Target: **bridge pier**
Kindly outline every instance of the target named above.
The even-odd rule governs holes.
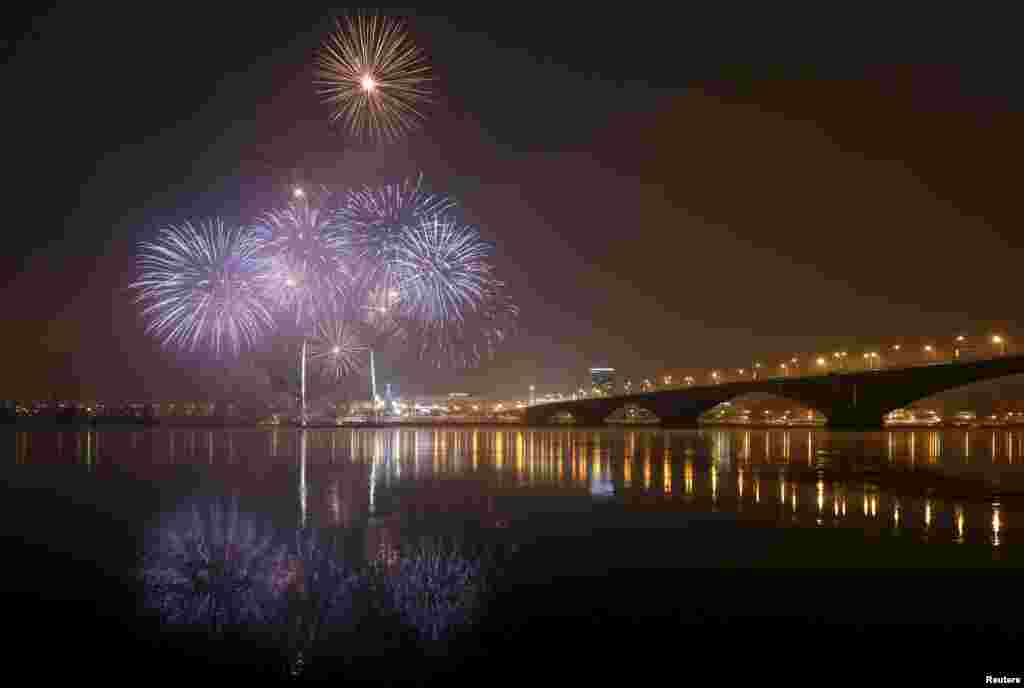
[[[695,429],[699,427],[697,416],[691,416],[660,417],[661,427],[675,429]]]
[[[884,429],[883,415],[881,411],[875,411],[859,409],[844,409],[842,410],[834,410],[830,413],[826,411],[826,428],[836,430],[861,431],[872,431]]]

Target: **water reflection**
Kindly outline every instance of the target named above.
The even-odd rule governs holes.
[[[95,430],[13,433],[14,464],[71,463],[99,476],[115,465],[152,480],[161,480],[167,467],[184,464],[201,465],[243,492],[288,498],[297,527],[350,527],[371,518],[406,512],[414,501],[422,508],[488,523],[509,519],[499,514],[467,515],[466,504],[508,490],[575,498],[587,495],[629,504],[636,496],[656,496],[678,510],[715,510],[765,522],[916,534],[933,542],[987,543],[996,548],[1013,542],[1022,504],[1011,495],[1024,493],[1024,469],[1018,459],[1024,437],[1022,430],[893,430],[879,433],[845,434],[818,430],[758,429],[684,431],[640,430],[618,431],[443,429],[338,430],[234,429],[222,431],[154,428],[142,431]]]
[[[238,496],[190,499],[175,511],[164,514],[147,534],[139,575],[146,606],[165,623],[208,635],[209,639],[268,633],[279,639],[289,675],[302,675],[310,658],[319,653],[344,654],[346,647],[325,649],[325,643],[359,627],[360,634],[377,633],[383,638],[402,632],[402,627],[412,629],[423,642],[437,642],[478,620],[488,573],[484,557],[469,553],[455,540],[426,537],[398,545],[392,521],[371,522],[364,532],[368,544],[377,543],[376,551],[364,561],[349,559],[328,530],[275,528],[269,517],[240,510]],[[379,629],[366,624],[367,610]],[[300,436],[300,450],[308,447]]]

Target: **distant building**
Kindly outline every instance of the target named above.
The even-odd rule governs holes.
[[[612,393],[614,386],[616,377],[614,368],[590,368],[590,376],[592,388],[596,389],[603,393],[608,394]]]

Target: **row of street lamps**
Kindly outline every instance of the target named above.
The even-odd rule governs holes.
[[[830,355],[820,355],[810,360],[807,370],[809,374],[816,370],[826,372],[830,369],[848,370],[849,352],[843,350],[834,352]],[[874,350],[861,353],[863,364],[860,369],[869,370],[880,370],[883,366],[883,356],[879,351]],[[735,369],[739,379],[757,380],[763,377],[764,365],[760,362],[754,362],[750,368],[741,368]],[[968,336],[961,334],[954,337],[952,344],[952,360],[960,360],[970,346]],[[800,374],[800,358],[794,357],[777,365],[781,378]],[[1008,340],[1003,334],[993,334],[988,337],[988,342],[997,349],[999,355],[1006,355]],[[924,344],[921,350],[926,361],[930,363],[938,360],[939,351],[934,344]],[[890,360],[907,356],[901,344],[894,344],[889,349],[888,356]],[[711,384],[719,384],[730,379],[723,371],[713,370],[709,375]],[[576,396],[581,399],[590,396],[607,396],[607,392],[595,387],[589,395],[583,387],[577,390]],[[639,392],[653,391],[657,385],[649,379],[644,379],[639,387]],[[698,385],[696,376],[689,375],[681,378],[681,385],[686,387]],[[676,386],[676,381],[673,375],[664,375],[661,380],[664,388]],[[623,385],[625,395],[634,393],[632,380],[626,380]]]

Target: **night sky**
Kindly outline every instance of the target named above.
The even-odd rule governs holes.
[[[202,356],[165,352],[146,336],[130,291],[136,243],[164,224],[216,215],[242,222],[278,203],[293,176],[326,184],[357,185],[393,182],[422,170],[432,189],[452,194],[496,250],[495,261],[521,309],[520,332],[489,362],[469,372],[437,371],[404,359],[385,360],[380,379],[409,394],[458,391],[521,397],[533,382],[540,392],[570,390],[590,365],[611,365],[634,378],[679,366],[737,367],[805,352],[874,346],[915,336],[1002,331],[1014,336],[1020,306],[1022,95],[1015,45],[985,26],[959,18],[851,23],[791,21],[785,17],[550,13],[515,5],[491,5],[475,14],[410,15],[410,27],[436,70],[438,94],[422,130],[398,145],[354,146],[332,130],[312,83],[313,55],[341,8],[256,5],[232,12],[137,6],[99,12],[77,7],[8,23],[3,85],[9,211],[0,266],[5,371],[2,397],[148,399],[218,396],[219,367]]]

